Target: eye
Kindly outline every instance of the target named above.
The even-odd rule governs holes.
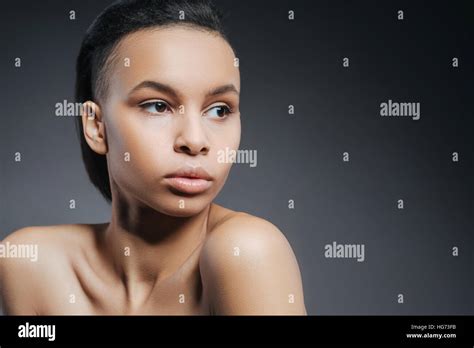
[[[226,105],[218,105],[213,107],[204,113],[206,115],[217,118],[223,119],[227,117],[228,115],[232,113],[232,110]]]
[[[161,100],[156,100],[152,101],[147,101],[140,104],[138,105],[147,112],[154,115],[165,113],[167,109],[171,111],[171,109],[167,103]]]

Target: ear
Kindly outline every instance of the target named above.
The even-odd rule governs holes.
[[[83,131],[85,139],[91,149],[95,152],[104,156],[107,152],[107,146],[105,132],[105,127],[102,118],[101,110],[98,104],[91,101],[87,101],[83,103],[82,113],[82,117]]]

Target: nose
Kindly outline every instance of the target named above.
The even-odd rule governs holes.
[[[187,117],[183,115],[180,121],[178,136],[176,138],[174,146],[174,151],[181,153],[185,153],[189,155],[207,154],[209,151],[209,143],[204,129],[203,128],[201,117]]]

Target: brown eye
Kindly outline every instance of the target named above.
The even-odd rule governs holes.
[[[230,109],[227,105],[218,105],[208,110],[206,113],[209,116],[217,118],[224,118],[228,116],[232,111]]]
[[[169,107],[167,103],[163,101],[152,101],[150,102],[146,102],[139,105],[142,108],[149,113],[154,114],[158,114],[165,113]]]

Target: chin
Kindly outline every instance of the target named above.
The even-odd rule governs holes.
[[[211,202],[211,198],[204,195],[197,196],[183,196],[172,194],[172,197],[168,197],[165,199],[160,199],[160,201],[151,206],[156,210],[164,214],[175,217],[190,217],[198,214],[204,210]]]
[[[203,210],[201,210],[182,209],[178,210],[170,210],[169,212],[165,212],[166,215],[176,217],[183,217],[183,218],[187,217],[191,217],[196,215],[200,213]]]

